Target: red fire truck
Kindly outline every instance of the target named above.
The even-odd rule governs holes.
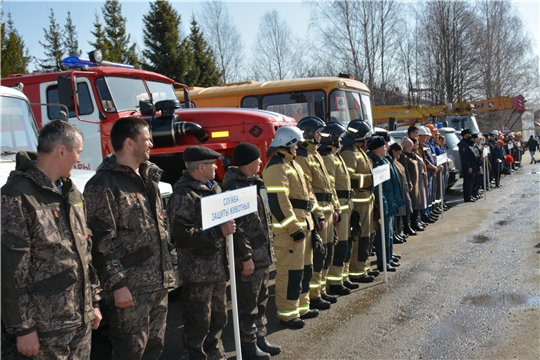
[[[18,84],[24,85],[23,91],[33,104],[52,103],[58,105],[45,107],[34,104],[33,109],[39,128],[43,124],[55,119],[64,118],[80,127],[84,135],[84,148],[78,168],[95,170],[104,156],[113,152],[110,140],[110,130],[117,119],[128,116],[141,117],[149,123],[154,147],[151,152],[151,160],[164,170],[162,180],[171,183],[176,181],[185,167],[182,158],[183,151],[190,145],[203,145],[221,153],[224,161],[218,167],[217,176],[222,180],[227,166],[233,165],[232,152],[237,144],[245,141],[253,143],[261,149],[262,159],[266,163],[265,154],[279,126],[297,124],[293,118],[280,114],[262,110],[214,108],[210,109],[199,109],[183,108],[177,98],[174,86],[188,90],[186,86],[157,73],[135,69],[131,66],[103,61],[99,51],[89,52],[89,59],[73,56],[67,58],[62,61],[70,70],[59,72],[38,72],[11,75],[1,80],[2,85],[12,87]]]

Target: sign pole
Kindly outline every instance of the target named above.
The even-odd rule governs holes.
[[[232,307],[233,323],[236,353],[236,359],[242,360],[241,347],[240,336],[237,295],[236,288],[235,266],[234,251],[234,246],[233,235],[231,234],[226,237],[228,245],[229,259],[230,282],[231,288]]]
[[[440,185],[440,199],[441,203],[440,204],[441,214],[441,218],[444,218],[444,195],[445,191],[444,186],[444,173],[440,172],[439,171]]]
[[[373,186],[378,186],[379,204],[379,209],[381,225],[381,230],[382,254],[382,258],[384,266],[384,282],[387,283],[387,264],[386,260],[388,256],[392,257],[392,254],[386,254],[386,241],[385,236],[384,213],[383,198],[382,187],[382,183],[390,179],[390,164],[384,164],[373,169]]]
[[[257,194],[256,185],[238,189],[204,197],[201,200],[202,229],[205,230],[257,211]],[[238,305],[236,287],[234,247],[233,234],[226,236],[228,252],[232,306],[233,323],[236,353],[236,359],[242,360],[240,334],[238,312]]]
[[[387,264],[386,260],[388,255],[386,253],[386,246],[384,216],[383,198],[382,189],[382,184],[381,182],[378,186],[379,198],[379,207],[381,226],[381,234],[382,250],[382,254],[384,277],[384,281],[386,284],[387,280]],[[392,254],[389,255],[392,256]]]

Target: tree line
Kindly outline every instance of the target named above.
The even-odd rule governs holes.
[[[515,7],[509,0],[494,1],[482,0],[471,2],[446,0],[411,3],[392,0],[324,1],[304,1],[310,12],[309,30],[303,38],[293,35],[290,26],[275,10],[265,13],[260,19],[255,42],[247,58],[241,36],[225,3],[221,0],[204,1],[201,13],[191,18],[189,35],[180,32],[181,17],[168,1],[150,1],[150,9],[143,17],[143,49],[139,54],[126,31],[126,18],[122,17],[121,4],[116,0],[106,0],[101,9],[103,19],[96,13],[94,18],[91,47],[103,50],[104,60],[131,64],[138,68],[157,72],[191,86],[210,86],[248,80],[270,80],[320,76],[335,76],[339,73],[347,73],[371,88],[373,105],[387,105],[407,103],[444,104],[522,93],[530,101],[539,99],[540,77],[539,60],[530,37],[526,32]],[[43,59],[35,58],[29,54],[8,13],[6,24],[2,23],[2,77],[12,73],[24,73],[34,58],[44,71],[62,70],[61,59],[67,55],[80,54],[76,30],[69,11],[63,28],[58,24],[52,8],[49,15],[50,28],[44,29]]]

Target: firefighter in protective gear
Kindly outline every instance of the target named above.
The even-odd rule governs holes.
[[[338,122],[332,122],[327,124],[322,133],[328,136],[323,136],[319,151],[322,156],[335,188],[339,203],[341,214],[341,221],[335,224],[335,233],[337,237],[337,242],[334,247],[334,255],[327,277],[328,286],[343,288],[343,280],[344,264],[349,245],[349,239],[351,234],[350,225],[351,210],[353,205],[352,200],[354,193],[351,187],[351,183],[347,167],[339,152],[341,144],[341,135],[346,132],[345,127]]]
[[[352,282],[372,282],[375,278],[369,274],[370,270],[369,256],[373,245],[374,227],[373,211],[374,207],[373,182],[373,169],[372,164],[364,149],[365,142],[371,133],[371,127],[365,120],[357,119],[349,123],[346,134],[343,138],[343,145],[340,151],[341,155],[347,166],[351,181],[351,186],[355,193],[353,199],[353,209],[351,219],[352,234],[349,240],[348,258],[351,264],[345,262],[344,279],[348,276]]]
[[[287,326],[293,328],[302,328],[305,324],[303,319],[310,318],[318,316],[318,310],[309,310],[309,284],[313,273],[312,258],[311,232],[314,228],[311,211],[322,215],[315,197],[300,165],[294,160],[298,144],[303,140],[301,130],[293,126],[283,126],[277,130],[275,136],[267,153],[269,160],[263,172],[264,184],[267,192],[270,211],[272,215],[272,222],[276,263],[275,297],[278,318]]]
[[[334,224],[339,219],[340,208],[336,193],[323,159],[321,155],[318,153],[317,148],[322,137],[321,132],[326,125],[323,120],[313,116],[302,118],[298,123],[298,128],[303,131],[304,142],[299,145],[296,160],[303,170],[310,183],[320,208],[322,215],[318,220],[323,222],[327,225],[318,229],[322,242],[323,250],[318,252],[314,245],[313,254],[313,276],[310,285],[310,307],[323,310],[330,308],[331,302],[322,299],[321,295],[326,293],[326,277],[332,256],[333,252]]]

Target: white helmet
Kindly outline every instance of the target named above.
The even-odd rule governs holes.
[[[419,135],[426,135],[431,136],[431,131],[427,128],[424,126],[418,126],[419,130]]]
[[[490,132],[490,135],[494,136],[498,136],[499,133],[498,130],[494,130]]]
[[[276,132],[273,140],[270,146],[271,148],[286,147],[290,147],[295,145],[303,141],[303,132],[297,126],[286,125],[279,128]]]

